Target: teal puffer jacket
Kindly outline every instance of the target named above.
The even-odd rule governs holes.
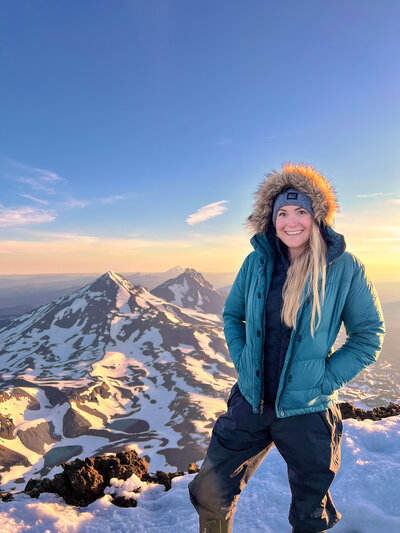
[[[363,264],[351,253],[344,251],[344,238],[327,225],[326,230],[331,243],[327,259],[325,298],[322,309],[322,320],[312,338],[310,330],[311,304],[305,288],[297,316],[296,327],[292,332],[281,375],[275,405],[276,414],[279,418],[324,410],[337,403],[337,390],[357,375],[362,369],[376,360],[380,352],[385,331],[382,312],[376,292]],[[255,250],[246,257],[235,280],[226,302],[223,314],[225,336],[231,358],[239,375],[238,383],[240,390],[255,412],[262,412],[264,393],[263,388],[264,336],[268,334],[268,326],[265,322],[265,303],[274,265],[274,252],[265,234],[257,234],[250,240]],[[333,353],[332,348],[343,320],[347,335],[346,343]]]

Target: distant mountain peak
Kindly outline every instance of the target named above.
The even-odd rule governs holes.
[[[184,272],[179,276],[176,279],[177,281],[181,278],[185,276],[190,276],[188,277],[194,280],[201,285],[206,287],[211,290],[215,290],[213,286],[205,279],[201,273],[192,268],[186,268]]]
[[[179,265],[177,265],[165,271],[165,274],[174,276],[179,275],[179,274],[184,272],[184,269]]]
[[[168,280],[150,291],[153,294],[179,306],[188,308],[192,308],[202,312],[216,314],[222,313],[224,298],[199,272],[192,268],[186,268],[183,272],[176,277]]]
[[[116,285],[125,289],[130,292],[138,288],[136,287],[122,275],[115,272],[115,271],[110,270],[95,280],[91,283],[87,285],[87,289],[93,290],[100,291],[109,286]]]

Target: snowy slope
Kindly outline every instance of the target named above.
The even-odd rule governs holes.
[[[35,475],[53,475],[63,460],[123,449],[133,445],[150,459],[150,470],[184,468],[191,462],[202,458],[212,424],[218,413],[224,411],[226,397],[237,376],[228,355],[220,316],[184,308],[161,299],[113,272],[108,273],[72,294],[16,319],[7,327],[0,330],[0,412],[12,430],[12,435],[0,421],[0,455],[2,483]]]
[[[400,416],[374,422],[349,420],[344,421],[344,434],[342,444],[342,465],[331,489],[332,496],[338,509],[342,514],[342,519],[332,531],[336,533],[398,533],[400,529],[400,507],[399,503],[400,475]],[[137,508],[121,508],[113,506],[108,495],[86,508],[69,507],[59,498],[49,494],[42,494],[39,500],[32,500],[25,495],[16,495],[16,501],[0,504],[0,518],[3,533],[18,533],[29,529],[30,533],[71,533],[92,533],[100,531],[106,533],[132,532],[139,533],[177,533],[198,533],[197,516],[188,499],[187,485],[193,475],[173,479],[171,491],[166,492],[159,486],[146,487],[139,498]],[[290,497],[285,463],[274,447],[250,481],[240,497],[234,524],[234,533],[290,533],[291,528],[287,520]],[[130,490],[129,480],[120,489]]]

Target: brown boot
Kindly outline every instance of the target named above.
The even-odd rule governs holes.
[[[204,519],[200,518],[200,528],[199,533],[232,533],[232,519],[227,521],[223,520],[213,519]]]

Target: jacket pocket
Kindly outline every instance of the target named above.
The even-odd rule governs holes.
[[[328,379],[328,373],[326,365],[327,361],[327,359],[325,359],[325,369],[323,378],[320,389],[321,390],[321,394],[324,395],[328,396],[334,393],[334,389],[331,383]]]

